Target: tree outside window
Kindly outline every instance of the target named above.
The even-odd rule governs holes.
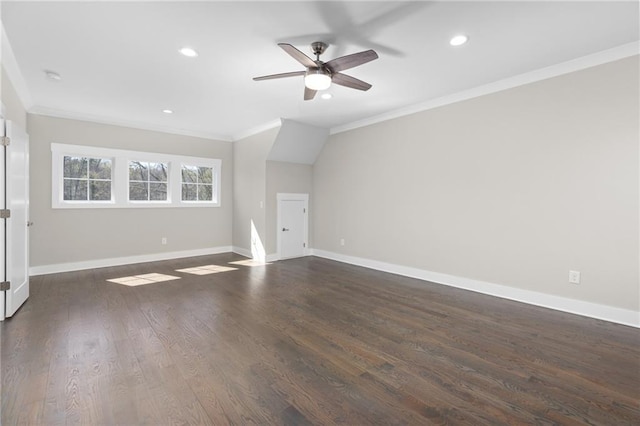
[[[182,201],[207,201],[209,202],[213,200],[213,177],[214,175],[212,167],[206,167],[187,165],[182,165]]]
[[[133,161],[129,161],[129,201],[166,201],[168,198],[168,163]]]
[[[63,161],[63,199],[66,201],[110,201],[112,198],[112,159],[73,156],[64,156]]]

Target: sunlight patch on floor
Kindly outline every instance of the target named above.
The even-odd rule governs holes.
[[[131,276],[107,280],[108,282],[112,282],[118,284],[130,286],[137,286],[156,283],[161,282],[173,280],[180,279],[180,277],[156,273],[151,273],[147,274]]]
[[[250,260],[243,260],[239,261],[229,262],[229,264],[244,266],[253,267],[258,266],[262,266],[271,264],[272,263],[262,262],[263,261],[248,259]]]
[[[193,267],[189,268],[176,270],[177,272],[181,272],[186,273],[198,275],[205,275],[223,272],[238,270],[238,268],[216,265],[205,265],[203,266]]]

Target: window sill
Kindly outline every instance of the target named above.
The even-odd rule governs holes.
[[[182,202],[172,203],[162,202],[158,203],[148,202],[130,202],[125,204],[121,203],[108,202],[102,203],[63,202],[52,205],[52,209],[97,209],[114,208],[133,209],[138,208],[142,209],[149,208],[211,208],[220,207],[220,203],[208,202]]]

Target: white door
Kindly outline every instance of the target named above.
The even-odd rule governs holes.
[[[278,253],[280,259],[284,259],[304,256],[307,252],[307,237],[308,233],[307,226],[308,194],[278,194]]]
[[[4,149],[4,160],[5,169],[3,174],[4,200],[4,208],[9,210],[11,216],[5,220],[6,226],[4,238],[6,249],[4,255],[4,281],[10,282],[10,289],[4,292],[3,314],[0,319],[12,316],[29,296],[29,277],[28,273],[29,257],[28,237],[29,217],[29,146],[28,137],[24,130],[12,125],[11,121],[5,121],[3,128],[10,142]]]

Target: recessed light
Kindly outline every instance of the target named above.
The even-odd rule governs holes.
[[[47,70],[44,71],[46,77],[51,80],[58,81],[62,80],[61,79],[61,75],[53,71]]]
[[[468,41],[468,37],[465,35],[455,35],[450,41],[450,45],[455,46],[460,46],[464,44]]]
[[[169,109],[163,109],[162,112],[166,114],[173,114],[174,111]]]
[[[321,96],[321,98],[327,100],[332,98],[332,94],[328,93],[323,93]]]
[[[192,48],[188,47],[184,47],[179,50],[179,52],[183,55],[189,57],[197,57],[198,55],[198,53]]]

